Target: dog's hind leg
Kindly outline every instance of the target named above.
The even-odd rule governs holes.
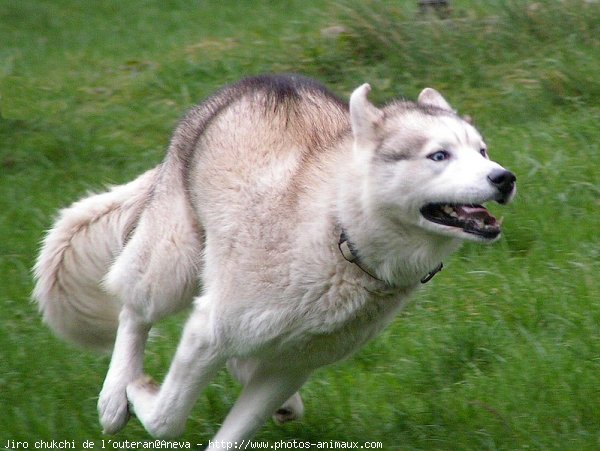
[[[218,442],[222,441],[231,443],[238,442],[251,438],[278,407],[294,402],[297,392],[311,373],[307,371],[274,369],[270,367],[259,366],[245,385],[242,392],[213,441]]]
[[[120,314],[118,331],[110,366],[98,402],[100,421],[106,433],[114,433],[124,426],[129,417],[127,403],[126,386],[142,375],[144,350],[150,328],[157,321],[188,306],[197,290],[201,250],[201,233],[194,225],[183,195],[160,199],[155,195],[153,204],[147,207],[126,247],[113,264],[104,281],[104,286],[108,292],[122,301],[123,308]]]
[[[205,296],[196,301],[196,306],[185,327],[174,358],[162,386],[159,388],[146,377],[140,378],[127,386],[127,396],[137,417],[151,435],[160,438],[175,438],[183,433],[186,420],[200,391],[207,385],[218,370],[225,362],[227,357],[214,332],[210,312],[210,306]]]
[[[98,402],[98,408],[100,420],[104,433],[114,434],[124,427],[129,418],[129,414],[127,405],[126,388],[127,384],[142,375],[144,350],[150,326],[143,321],[138,314],[128,307],[124,307],[119,316],[119,324],[114,349],[109,368]]]

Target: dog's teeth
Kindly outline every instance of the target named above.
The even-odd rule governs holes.
[[[453,215],[456,216],[456,212],[455,211],[451,206],[447,205],[445,205],[442,209],[443,212],[448,215],[453,216]]]

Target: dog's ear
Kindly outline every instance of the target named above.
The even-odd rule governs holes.
[[[349,104],[352,128],[355,144],[360,148],[374,149],[377,144],[377,131],[381,124],[384,113],[368,101],[367,96],[371,89],[370,84],[366,83],[356,89],[352,94],[350,98]]]
[[[455,113],[455,111],[438,91],[432,88],[425,88],[420,94],[417,101],[419,105],[424,106],[428,105],[437,108]]]

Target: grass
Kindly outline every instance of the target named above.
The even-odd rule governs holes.
[[[505,218],[505,239],[490,247],[466,245],[387,330],[352,359],[319,371],[303,389],[308,416],[300,423],[262,428],[258,440],[335,440],[382,441],[387,449],[597,449],[600,445],[600,283],[600,221],[599,140],[600,104],[600,4],[596,2],[453,1],[449,20],[417,15],[416,2],[289,2],[273,4],[265,1],[231,3],[168,1],[93,2],[25,0],[3,3],[0,9],[0,240],[0,442],[47,440],[102,440],[94,407],[109,358],[81,351],[59,341],[42,325],[29,297],[32,286],[30,271],[43,230],[49,226],[56,209],[105,184],[124,182],[160,161],[174,124],[187,108],[223,84],[253,73],[294,70],[318,78],[344,97],[358,84],[369,80],[377,101],[400,95],[413,98],[427,84],[440,89],[457,109],[472,116],[486,137],[492,156],[519,175],[519,196],[512,206],[495,210]],[[183,439],[203,443],[214,434],[240,389],[223,372],[199,399]],[[147,354],[148,372],[163,377],[178,339],[182,316],[161,323]],[[134,419],[114,440],[145,440],[149,438]],[[341,33],[321,33],[332,25],[342,26]]]

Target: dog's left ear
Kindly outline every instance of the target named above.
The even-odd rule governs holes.
[[[369,84],[365,83],[356,89],[352,94],[350,98],[349,105],[352,129],[355,142],[355,146],[361,149],[374,149],[377,144],[377,131],[385,114],[368,101],[367,96],[371,89]]]
[[[430,105],[430,106],[455,113],[455,111],[438,91],[432,88],[425,88],[418,97],[418,104],[422,106]]]

